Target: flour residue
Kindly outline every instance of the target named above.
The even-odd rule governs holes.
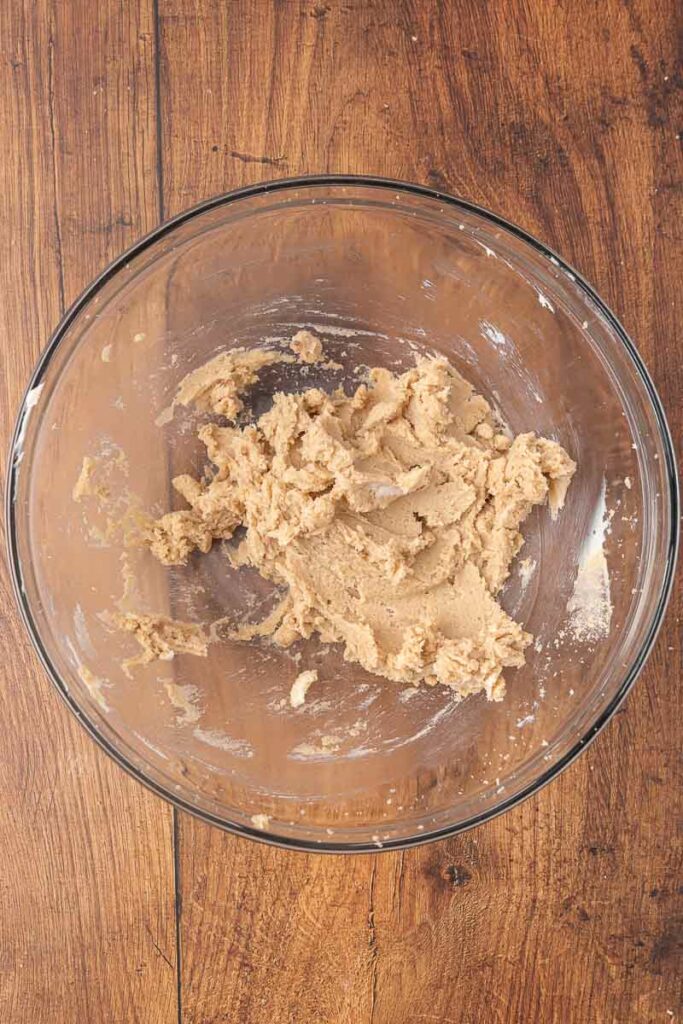
[[[482,336],[490,341],[498,347],[504,347],[508,344],[508,340],[506,336],[498,327],[486,320],[482,320],[479,325]]]
[[[104,711],[109,711],[110,709],[105,697],[104,690],[108,685],[108,681],[97,676],[83,663],[77,650],[69,637],[65,637],[65,642],[70,654],[78,675],[81,681],[90,694],[93,699],[100,707]]]
[[[530,581],[536,569],[537,562],[530,558],[525,558],[519,562],[519,567],[518,572],[520,584],[522,592],[526,591]]]
[[[85,665],[81,664],[78,670],[79,676],[94,700],[105,712],[110,710],[103,692],[103,688],[105,681],[98,677],[89,669]]]
[[[354,327],[352,328],[334,325],[313,321],[311,322],[302,322],[292,325],[299,329],[309,329],[323,334],[346,338],[351,338],[359,336],[387,339],[389,336],[376,331]]]
[[[486,244],[475,238],[473,238],[474,243],[478,246],[485,252],[486,256],[492,258],[496,258],[496,252],[488,246]]]
[[[416,695],[421,692],[419,688],[415,687],[410,687],[406,689],[401,691],[398,696],[399,701],[403,704],[407,703]]]
[[[339,751],[344,738],[332,735],[324,735],[313,742],[302,742],[293,748],[290,755],[293,759],[324,758]]]
[[[537,294],[539,304],[544,308],[550,311],[551,313],[555,313],[554,307],[547,297],[538,289]]]
[[[179,724],[193,723],[199,720],[201,716],[201,712],[196,703],[199,694],[197,688],[191,685],[182,685],[172,682],[165,682],[164,687],[170,702],[174,708],[180,712],[177,720]]]
[[[253,750],[250,744],[243,740],[236,739],[224,733],[217,730],[206,730],[198,727],[193,730],[194,737],[207,745],[224,751],[237,757],[245,758],[249,758],[253,757]]]
[[[14,466],[16,470],[23,458],[23,451],[29,419],[32,411],[36,406],[39,400],[45,384],[41,383],[29,391],[26,397],[20,423],[20,425],[15,444]]]
[[[73,615],[74,631],[79,645],[84,654],[92,659],[96,659],[96,652],[90,636],[84,612],[80,604],[76,604]]]
[[[580,642],[597,640],[606,636],[609,631],[613,609],[611,598],[609,572],[604,547],[610,521],[606,506],[606,483],[604,479],[589,532],[580,552],[578,570],[572,595],[567,606],[570,618],[570,628],[575,639]]]
[[[318,760],[325,759],[339,752],[348,740],[356,738],[367,732],[368,726],[367,721],[357,719],[349,728],[322,735],[318,733],[311,738],[311,742],[304,741],[293,748],[288,756],[295,760],[304,760],[311,759]],[[356,751],[348,751],[345,756],[353,756]]]
[[[451,698],[447,704],[437,711],[427,723],[423,727],[400,743],[396,746],[403,746],[421,739],[434,729],[440,721],[449,716],[457,708],[460,703],[462,698],[456,694]]]

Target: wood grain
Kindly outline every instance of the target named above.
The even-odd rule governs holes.
[[[38,663],[18,617],[4,562],[0,574],[0,699],[3,709],[0,785],[0,1018],[8,1023],[169,1024],[177,1019],[171,810],[134,783],[97,748],[62,705]],[[3,450],[7,450],[13,420],[32,367],[64,308],[105,264],[157,219],[156,160],[154,125],[153,25],[150,5],[31,2],[0,6],[0,292],[0,332],[3,365],[0,422]]]
[[[6,439],[23,384],[62,307],[110,257],[157,221],[224,189],[268,178],[324,171],[382,174],[419,181],[478,201],[540,236],[580,269],[622,318],[654,374],[677,440],[681,441],[681,240],[682,206],[680,22],[674,0],[610,0],[572,4],[559,0],[345,0],[144,0],[11,2],[0,7],[0,225],[0,325],[4,366],[0,426]],[[640,684],[594,746],[558,780],[520,808],[465,836],[402,854],[341,858],[285,853],[227,836],[182,814],[175,822],[180,963],[175,958],[172,813],[107,761],[69,718],[42,675],[19,623],[3,569],[0,690],[5,715],[0,774],[0,1016],[7,1022],[176,1021],[186,1024],[483,1024],[506,1022],[617,1024],[676,1020],[680,1014],[680,722],[680,589]]]
[[[675,101],[681,82],[675,63],[673,4],[606,4],[514,3],[311,2],[224,4],[201,0],[160,0],[161,126],[165,210],[169,215],[206,196],[264,178],[323,171],[385,174],[448,189],[488,206],[541,236],[580,268],[625,319],[676,417],[680,361],[675,338],[676,210],[680,221],[680,172]],[[678,1012],[676,884],[681,853],[669,840],[676,812],[674,773],[678,731],[675,609],[642,681],[616,720],[590,752],[536,799],[470,835],[409,853],[351,860],[280,853],[225,836],[183,816],[179,824],[179,858],[182,1019],[190,1024],[224,1021],[394,1024],[398,1022],[665,1021]]]

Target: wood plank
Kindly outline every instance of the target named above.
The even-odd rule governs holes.
[[[680,358],[675,332],[680,264],[675,225],[680,222],[680,171],[674,101],[681,77],[675,66],[675,7],[671,1],[591,5],[589,15],[563,3],[423,4],[391,0],[222,4],[207,0],[160,0],[164,205],[170,214],[219,191],[268,177],[325,171],[383,174],[425,182],[481,202],[541,236],[578,266],[616,309],[640,345],[680,431]],[[497,1021],[663,1021],[678,1013],[676,908],[680,852],[669,839],[678,810],[674,771],[681,721],[676,607],[641,682],[608,730],[563,777],[517,810],[465,836],[402,854],[346,859],[280,853],[226,836],[182,815],[179,822],[183,1021],[314,1021],[332,1024]]]
[[[1,653],[0,690],[4,719],[0,780],[0,844],[3,854],[0,876],[0,1017],[9,1024],[63,1022],[166,1024],[177,1019],[176,998],[174,894],[171,810],[130,779],[99,750],[61,703],[37,661],[15,607],[5,564],[0,570]],[[0,188],[0,333],[3,361],[0,433],[6,451],[16,410],[33,365],[63,309],[100,269],[123,248],[157,221],[153,4],[91,4],[83,0],[68,4],[16,0],[0,7],[0,133],[3,147]]]

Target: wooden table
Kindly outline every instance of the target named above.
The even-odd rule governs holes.
[[[320,171],[363,172],[414,180],[465,196],[520,224],[559,250],[591,280],[637,340],[680,438],[682,283],[681,66],[676,64],[676,0],[442,0],[2,0],[0,11],[0,321],[3,366],[0,424],[5,447],[28,373],[67,304],[108,261],[161,220],[210,195],[258,180]],[[3,566],[0,599],[0,1021],[4,1024],[287,1024],[667,1023],[680,1019],[680,855],[676,767],[682,736],[678,605],[674,607],[636,690],[591,749],[556,782],[513,812],[469,834],[410,852],[348,858],[287,853],[231,837],[180,814],[135,783],[104,756],[66,711],[37,662],[18,617]]]

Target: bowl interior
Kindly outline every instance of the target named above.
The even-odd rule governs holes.
[[[269,835],[296,842],[342,846],[399,842],[470,822],[528,789],[568,755],[614,702],[648,641],[662,601],[672,527],[666,441],[648,385],[610,317],[566,267],[513,231],[471,208],[401,188],[325,183],[291,185],[212,206],[162,232],[104,278],[75,312],[43,365],[22,412],[13,479],[13,541],[23,597],[37,639],[61,686],[100,737],[125,763],[166,794],[223,823],[250,829],[253,815],[269,815]],[[133,509],[157,514],[181,505],[169,482],[180,472],[202,473],[203,449],[196,437],[197,415],[181,409],[162,427],[156,424],[184,375],[226,347],[282,347],[302,326],[317,331],[340,370],[271,366],[248,395],[248,409],[259,415],[275,390],[356,385],[362,364],[405,369],[419,353],[444,353],[492,404],[514,433],[532,430],[560,442],[579,464],[564,511],[554,523],[544,508],[526,521],[526,542],[503,593],[503,604],[536,638],[524,668],[507,674],[507,697],[498,705],[476,696],[458,704],[445,689],[419,690],[383,681],[342,660],[339,650],[312,640],[282,651],[263,641],[213,644],[206,659],[182,655],[125,673],[121,661],[135,653],[135,641],[107,626],[106,613],[121,607],[206,624],[227,615],[261,618],[274,600],[273,588],[252,571],[232,569],[219,545],[180,568],[163,568],[146,551],[123,546],[120,522]],[[85,455],[93,459],[103,489],[99,499],[72,500]],[[300,710],[289,707],[289,688],[302,667],[318,667],[320,677]]]

